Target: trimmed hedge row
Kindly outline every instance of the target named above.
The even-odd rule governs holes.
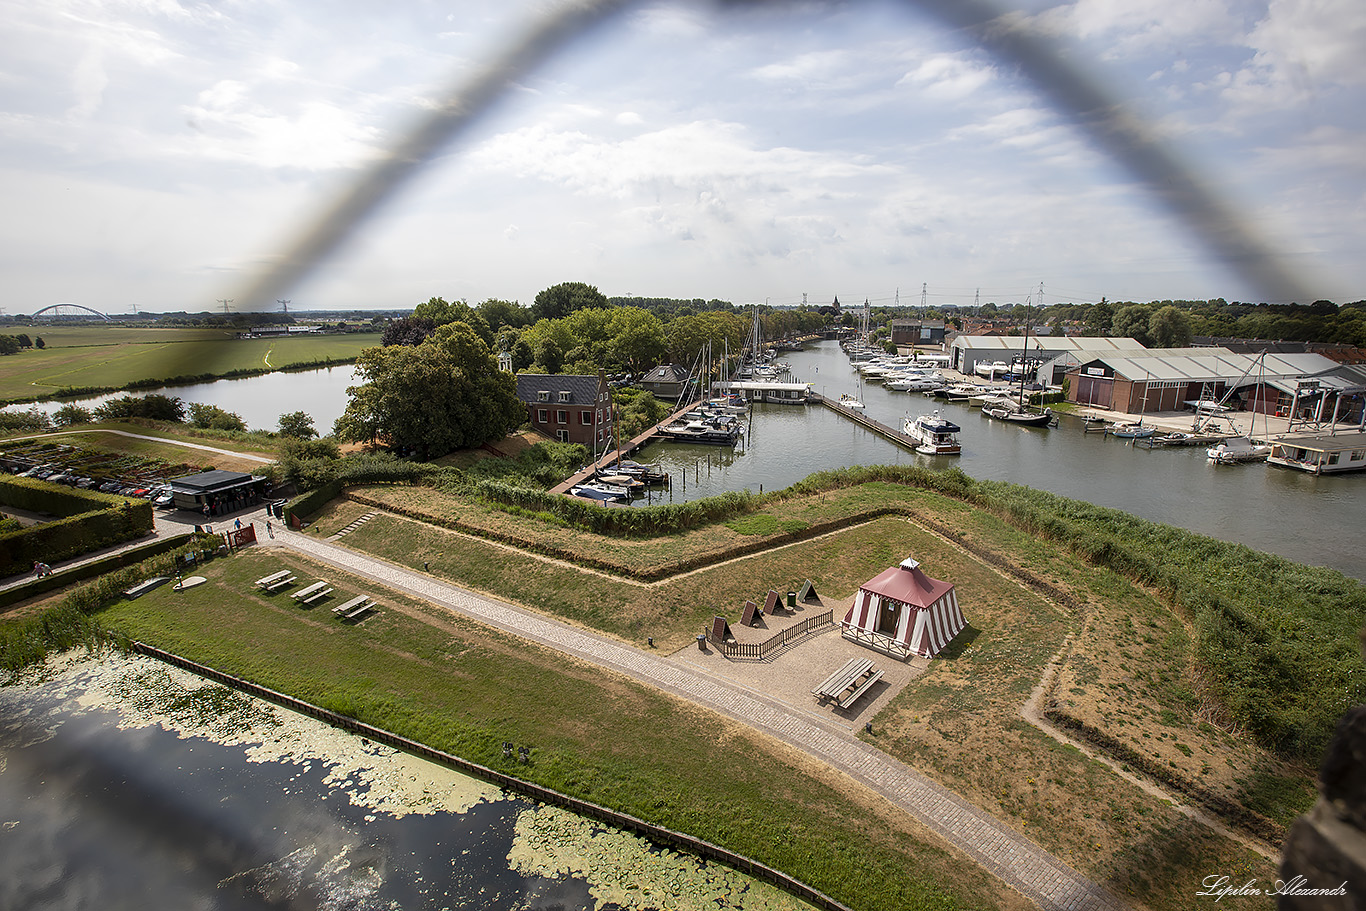
[[[97,491],[83,490],[32,478],[4,475],[0,475],[0,503],[31,512],[44,513],[63,518],[121,505],[125,502],[125,498]]]
[[[73,566],[46,576],[0,591],[0,609],[62,587],[134,564],[185,545],[193,535],[187,534],[163,538],[94,560]]]
[[[13,505],[39,512],[63,512],[83,504],[84,511],[60,519],[0,535],[0,577],[28,572],[35,562],[53,562],[77,556],[149,534],[153,527],[152,505],[146,501],[135,501],[98,492],[80,491],[31,479],[0,477],[0,499]]]

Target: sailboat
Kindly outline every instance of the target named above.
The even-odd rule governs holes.
[[[842,393],[839,400],[839,404],[844,407],[852,410],[861,411],[865,410],[865,405],[863,401],[863,394],[862,379],[860,376],[859,383],[858,396],[848,393]]]
[[[1019,394],[1017,403],[997,405],[983,408],[983,413],[992,419],[1027,427],[1049,427],[1055,420],[1050,408],[1045,408],[1041,412],[1026,405],[1024,394],[1025,381],[1027,376],[1026,366],[1028,361],[1027,350],[1030,324],[1029,313],[1029,299],[1027,297],[1024,341],[1021,354],[1020,385]]]

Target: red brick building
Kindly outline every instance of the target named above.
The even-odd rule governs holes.
[[[610,390],[603,372],[596,375],[576,375],[520,374],[516,376],[518,398],[527,406],[531,427],[554,440],[584,444],[591,452],[600,451],[611,441],[613,427]]]

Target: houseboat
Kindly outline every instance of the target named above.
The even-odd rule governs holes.
[[[1274,441],[1267,459],[1268,464],[1319,474],[1366,470],[1366,433],[1357,432],[1332,435],[1316,435],[1290,436]]]

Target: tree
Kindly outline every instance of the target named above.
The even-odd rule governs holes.
[[[98,420],[117,420],[131,418],[140,418],[180,423],[184,421],[184,405],[181,399],[158,394],[151,394],[140,398],[127,395],[108,400],[95,408],[94,415]]]
[[[0,355],[11,355],[19,352],[21,348],[19,341],[14,336],[0,335]]]
[[[415,346],[420,344],[433,334],[436,328],[436,324],[432,319],[412,316],[395,320],[386,327],[381,338],[381,346]]]
[[[41,350],[45,348],[46,344],[42,337],[38,335],[34,341],[35,347]]]
[[[335,426],[339,439],[358,442],[381,440],[398,452],[428,458],[498,440],[526,420],[526,409],[517,397],[515,380],[510,374],[500,371],[487,345],[464,322],[454,322],[439,328],[432,337],[417,346],[387,346],[363,350],[354,368],[364,382],[347,390],[350,401]]]
[[[569,282],[553,286],[538,293],[531,308],[533,319],[558,319],[563,318],[578,310],[589,308],[605,308],[609,306],[608,300],[596,287],[580,282]]]
[[[62,427],[93,422],[93,414],[91,410],[73,403],[66,403],[56,410],[52,416],[53,423]]]
[[[290,413],[281,414],[278,421],[279,433],[283,436],[303,440],[310,439],[318,435],[312,416],[301,410]]]
[[[504,327],[521,328],[531,323],[531,317],[527,310],[516,303],[497,299],[488,299],[477,305],[476,310],[485,320],[492,331],[496,333]]]
[[[1151,315],[1148,326],[1148,334],[1155,347],[1165,348],[1188,347],[1192,337],[1191,320],[1187,314],[1171,305],[1163,307]]]
[[[1113,320],[1114,310],[1103,297],[1100,302],[1088,308],[1084,321],[1086,329],[1098,335],[1103,335],[1111,332]]]
[[[1113,336],[1123,338],[1132,338],[1147,346],[1151,346],[1151,339],[1148,333],[1148,327],[1152,314],[1152,307],[1136,303],[1117,307],[1114,312],[1111,331]]]
[[[191,403],[188,407],[188,413],[189,421],[193,426],[205,429],[236,431],[244,431],[248,428],[242,418],[235,413],[226,411],[218,406],[198,403]]]
[[[435,328],[457,321],[466,322],[486,344],[492,347],[494,336],[488,322],[480,313],[463,301],[448,302],[439,297],[434,297],[416,307],[412,316],[413,320],[426,320],[431,322]]]
[[[540,364],[548,374],[558,374],[563,367],[564,353],[560,345],[553,339],[545,339],[536,347],[536,363]]]
[[[33,346],[32,338],[25,333],[21,333],[16,337],[21,348],[29,348]]]

